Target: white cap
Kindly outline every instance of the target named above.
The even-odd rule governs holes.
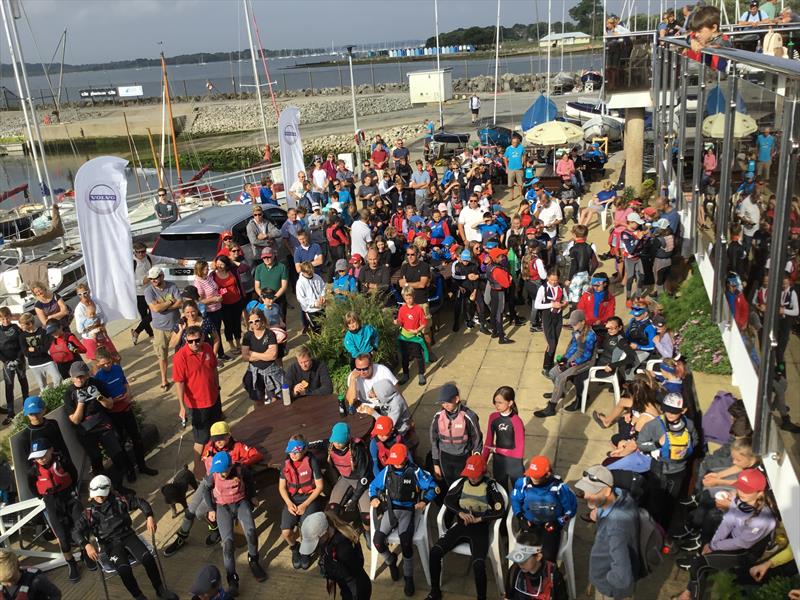
[[[636,223],[640,225],[644,224],[644,222],[641,216],[637,213],[635,212],[631,212],[627,217],[627,221]]]
[[[110,479],[104,475],[97,475],[90,481],[89,488],[89,497],[107,497],[110,493],[112,484]]]
[[[164,274],[162,273],[164,273],[162,268],[158,266],[152,266],[148,271],[148,278],[151,279],[155,279]]]
[[[303,522],[301,529],[302,539],[299,550],[300,554],[310,556],[316,549],[320,538],[327,532],[329,525],[324,512],[317,512],[307,517]]]
[[[482,193],[483,189],[482,185],[478,184],[474,186],[473,191],[474,192],[478,193]]]

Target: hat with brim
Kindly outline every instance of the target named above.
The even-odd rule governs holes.
[[[579,324],[586,321],[586,317],[584,311],[579,309],[575,309],[570,315],[568,321],[568,327],[574,327]]]
[[[733,486],[739,491],[746,494],[750,494],[758,492],[763,492],[767,486],[767,480],[763,473],[760,470],[753,468],[742,470]]]
[[[675,393],[669,393],[662,399],[661,406],[663,411],[673,414],[680,414],[684,411],[685,405],[683,397],[679,394]]]
[[[347,271],[348,269],[348,264],[346,260],[342,258],[343,259],[338,259],[335,264],[335,271]]]
[[[329,442],[339,444],[346,444],[350,438],[350,429],[347,423],[339,422],[333,425],[329,439]]]
[[[31,396],[26,398],[23,405],[23,412],[24,416],[28,416],[32,414],[36,414],[44,412],[46,405],[43,399],[39,396]]]
[[[52,442],[45,438],[40,438],[33,441],[31,446],[31,450],[28,457],[30,461],[31,460],[44,457],[48,450],[52,448]]]
[[[633,212],[634,213],[630,213],[627,217],[627,222],[631,222],[636,223],[640,225],[642,225],[644,222],[641,216],[637,213]]]
[[[70,365],[69,373],[70,377],[89,376],[89,369],[87,365],[82,361],[76,361]]]
[[[542,546],[530,546],[517,542],[511,552],[507,555],[507,559],[515,564],[519,564],[523,563],[533,556],[542,552]]]
[[[583,477],[575,484],[575,488],[580,490],[587,494],[595,495],[607,487],[614,487],[614,482],[613,475],[609,469],[601,465],[596,465],[588,468],[583,474]]]
[[[460,395],[459,391],[456,385],[451,383],[446,383],[439,389],[438,398],[438,403],[450,402],[456,397]]]
[[[152,266],[148,271],[148,278],[152,280],[152,279],[156,279],[164,274],[163,269],[158,266]]]
[[[309,556],[313,554],[317,547],[320,539],[327,531],[329,527],[327,518],[323,512],[318,512],[308,516],[303,522],[301,528],[302,542],[301,540],[299,551],[301,555]]]
[[[407,447],[401,443],[395,443],[390,450],[389,455],[386,459],[386,464],[393,466],[401,466],[406,462],[408,453]]]

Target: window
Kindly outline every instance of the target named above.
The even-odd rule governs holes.
[[[189,259],[209,261],[216,257],[220,244],[220,235],[216,233],[205,233],[177,234],[161,233],[153,249],[153,253],[157,255],[175,259]]]

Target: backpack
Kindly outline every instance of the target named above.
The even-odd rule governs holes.
[[[660,565],[663,559],[665,534],[663,529],[655,522],[647,510],[643,508],[638,508],[637,528],[638,532],[637,548],[638,554],[638,568],[636,574],[636,580],[641,579],[647,576],[656,570]]]

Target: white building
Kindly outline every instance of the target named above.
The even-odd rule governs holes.
[[[408,74],[410,100],[412,104],[422,104],[443,102],[452,99],[453,95],[452,84],[452,69],[416,71],[410,72]]]
[[[539,39],[539,47],[545,48],[549,46],[553,47],[581,45],[590,43],[591,39],[590,35],[580,32],[567,32],[563,33],[551,33]]]

